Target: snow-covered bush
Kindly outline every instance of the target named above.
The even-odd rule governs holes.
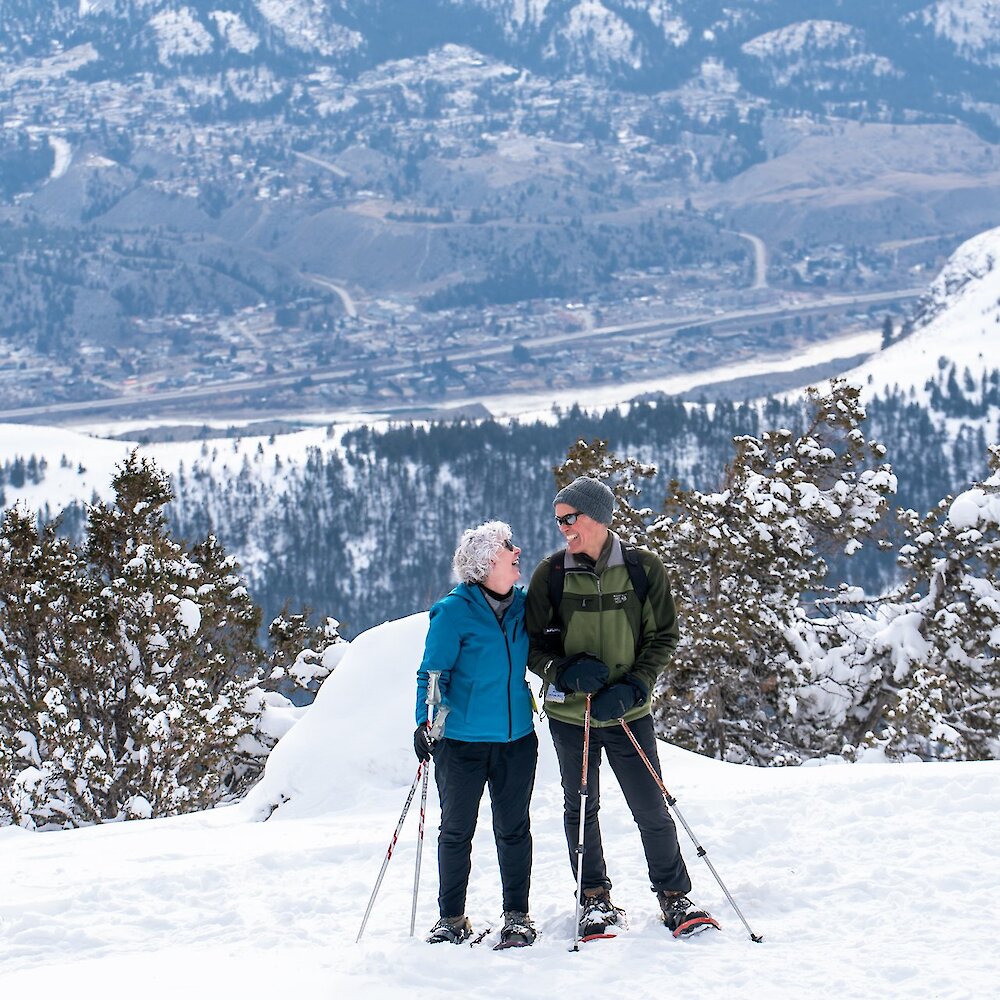
[[[235,565],[212,536],[188,550],[169,536],[162,507],[172,498],[167,480],[149,461],[132,454],[114,477],[115,503],[98,503],[89,509],[86,542],[82,549],[59,537],[53,524],[37,528],[33,514],[15,507],[5,512],[0,530],[0,821],[32,828],[61,827],[203,809],[244,787],[259,771],[275,738],[266,714],[290,703],[261,689],[265,657],[255,638],[260,618]]]
[[[800,662],[790,639],[803,615],[802,599],[827,589],[826,552],[855,553],[866,542],[886,511],[896,484],[881,445],[867,440],[860,427],[866,417],[857,388],[835,379],[826,393],[809,389],[810,418],[801,434],[785,429],[735,438],[736,454],[718,491],[706,493],[672,484],[665,503],[665,514],[651,526],[647,542],[664,558],[683,617],[682,639],[657,702],[657,723],[670,740],[727,760],[794,764],[829,736],[827,719],[799,713],[797,691],[810,680],[808,663]]]
[[[992,446],[988,460],[992,474],[953,500],[946,499],[923,519],[910,510],[897,512],[907,537],[897,560],[908,576],[897,592],[884,599],[868,621],[840,616],[835,631],[841,637],[850,630],[858,674],[870,685],[854,709],[855,731],[847,737],[858,746],[880,746],[893,757],[913,753],[928,759],[994,759],[1000,756],[1000,476],[1000,448]],[[812,651],[813,662],[820,666],[842,651],[836,642]]]

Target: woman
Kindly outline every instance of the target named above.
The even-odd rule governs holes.
[[[426,940],[459,944],[473,934],[465,909],[473,837],[484,786],[489,785],[503,893],[504,924],[498,948],[532,945],[537,933],[527,913],[532,849],[528,812],[537,758],[532,699],[525,676],[528,642],[524,624],[524,591],[514,586],[520,576],[518,547],[513,544],[510,525],[493,520],[463,533],[452,562],[460,584],[432,607],[423,658],[417,676],[415,750],[420,760],[428,760],[433,752],[441,812],[438,846],[440,917]],[[429,672],[440,673],[441,706],[449,709],[440,740],[433,741],[428,730],[426,696]]]

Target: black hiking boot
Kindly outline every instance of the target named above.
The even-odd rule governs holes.
[[[579,930],[579,936],[583,938],[606,933],[607,928],[612,926],[627,927],[624,910],[614,905],[611,900],[609,890],[603,886],[584,890]]]
[[[682,892],[661,891],[657,891],[657,897],[662,913],[663,922],[675,938],[688,937],[713,927],[719,929],[717,921],[705,910],[695,907],[691,900]]]
[[[454,917],[441,917],[431,930],[426,939],[427,943],[446,943],[459,944],[471,937],[472,933],[471,923],[465,915]]]
[[[500,942],[494,946],[494,950],[503,950],[508,948],[525,947],[532,945],[537,937],[537,932],[528,914],[520,911],[504,911],[504,925],[500,933]]]

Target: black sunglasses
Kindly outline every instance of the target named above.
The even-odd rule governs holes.
[[[556,515],[555,519],[559,525],[563,525],[570,526],[574,525],[579,517],[582,516],[582,512],[572,512],[562,516]]]
[[[511,552],[515,551],[515,547],[511,540],[505,539],[502,544],[504,548]]]

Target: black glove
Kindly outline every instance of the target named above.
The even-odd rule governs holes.
[[[430,760],[434,750],[436,742],[430,733],[430,729],[428,723],[422,723],[415,729],[413,741],[415,753],[419,761],[426,762]]]
[[[641,682],[632,677],[624,681],[612,684],[599,691],[591,700],[591,715],[593,719],[602,722],[619,720],[631,709],[644,702],[648,694]]]
[[[566,693],[593,693],[598,691],[607,683],[609,676],[609,668],[604,662],[589,653],[584,652],[575,654],[556,662],[555,687]]]

